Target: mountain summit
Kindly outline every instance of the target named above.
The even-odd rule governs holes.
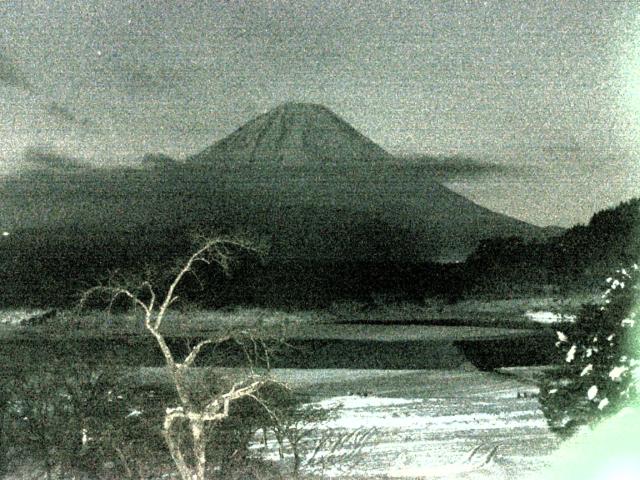
[[[387,152],[359,132],[329,109],[318,104],[289,102],[283,104],[250,121],[225,138],[215,143],[201,152],[191,157],[192,161],[205,163],[226,160],[255,162],[272,161],[286,165],[341,162],[353,160],[362,161],[391,158]]]
[[[215,204],[227,206],[223,216],[251,231],[260,232],[272,241],[272,254],[287,258],[320,259],[324,261],[388,259],[408,261],[439,260],[461,260],[483,239],[498,236],[519,236],[528,239],[544,236],[540,228],[487,209],[450,190],[434,180],[429,170],[418,164],[405,164],[371,141],[326,107],[308,103],[286,103],[259,116],[191,158],[183,168],[193,168],[215,172],[221,198]]]

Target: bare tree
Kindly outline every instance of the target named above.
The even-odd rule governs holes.
[[[194,269],[197,264],[217,265],[227,272],[233,254],[237,249],[255,251],[254,247],[248,242],[236,239],[222,238],[214,238],[202,241],[199,247],[179,270],[161,299],[149,280],[143,280],[134,288],[110,285],[104,285],[93,287],[84,293],[81,304],[85,303],[90,296],[97,293],[110,294],[111,304],[118,298],[124,296],[144,311],[144,324],[147,330],[155,339],[162,353],[170,379],[176,389],[179,403],[176,407],[166,409],[163,425],[163,434],[171,456],[183,480],[204,480],[207,466],[205,428],[206,424],[211,422],[218,423],[230,416],[230,404],[244,398],[251,398],[266,407],[265,403],[256,396],[261,388],[273,382],[267,375],[257,375],[254,370],[243,379],[233,384],[228,391],[216,394],[204,402],[195,401],[190,390],[187,377],[189,369],[193,367],[198,356],[205,347],[211,345],[215,346],[235,338],[232,333],[225,334],[199,341],[180,362],[176,359],[160,329],[167,312],[179,297],[175,292],[187,274],[195,274]],[[186,422],[191,436],[190,451],[182,451],[187,448],[180,442],[177,422]]]

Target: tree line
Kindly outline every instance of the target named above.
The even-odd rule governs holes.
[[[577,225],[554,237],[541,241],[526,241],[517,237],[485,239],[462,263],[445,264],[401,260],[412,257],[413,235],[381,222],[363,222],[358,232],[351,232],[350,239],[361,248],[376,250],[370,258],[349,257],[347,249],[343,258],[321,260],[271,255],[268,247],[259,255],[235,255],[230,277],[226,278],[216,269],[199,268],[198,277],[185,282],[181,295],[205,307],[217,307],[233,304],[253,304],[267,306],[321,307],[342,300],[368,301],[379,296],[406,301],[420,301],[427,297],[438,296],[453,302],[463,296],[480,293],[504,296],[553,292],[559,294],[598,287],[611,270],[636,262],[640,253],[640,199],[633,199],[595,214],[587,225]],[[63,306],[77,303],[79,293],[105,279],[106,274],[117,275],[129,272],[153,272],[158,284],[168,281],[172,267],[186,257],[193,247],[192,231],[212,226],[192,224],[168,227],[157,223],[112,231],[66,228],[25,230],[0,238],[0,302],[5,306],[30,305]]]
[[[595,213],[587,225],[577,225],[556,236],[543,241],[526,242],[518,237],[488,239],[482,242],[465,262],[465,291],[515,293],[519,290],[527,291],[549,287],[558,291],[590,289],[601,285],[603,279],[614,269],[636,263],[640,255],[640,198],[635,198],[610,208]]]

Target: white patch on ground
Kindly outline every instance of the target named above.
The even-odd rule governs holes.
[[[352,430],[364,428],[371,428],[408,431],[425,429],[431,432],[440,431],[455,431],[488,430],[512,427],[544,428],[546,424],[542,418],[532,418],[531,411],[516,411],[497,413],[479,413],[448,415],[438,415],[441,405],[426,405],[419,399],[366,397],[355,396],[349,397],[340,396],[331,398],[311,405],[315,407],[333,408],[341,405],[341,416],[323,423],[322,427],[328,429],[343,429]],[[509,398],[514,398],[512,392]]]
[[[421,403],[422,399],[390,398],[370,396],[346,395],[348,396],[340,396],[332,397],[309,405],[325,409],[330,408],[340,407],[346,410],[371,408],[390,407],[398,405],[403,405],[417,403]]]
[[[19,326],[23,321],[35,316],[40,315],[46,312],[45,310],[0,310],[0,324],[11,325]]]
[[[367,477],[498,479],[517,478],[543,468],[560,441],[549,432],[536,398],[518,398],[518,393],[538,391],[530,383],[511,377],[475,372],[447,371],[424,371],[422,394],[408,396],[381,394],[372,386],[368,395],[336,395],[308,404],[314,407],[337,408],[336,413],[325,422],[305,426],[306,451],[303,455],[302,473],[320,475],[324,478]],[[349,455],[354,446],[348,443],[332,450],[331,441],[324,443],[310,464],[305,464],[321,439],[336,439],[347,433],[367,431],[372,428],[372,432],[359,446],[358,458]],[[266,445],[255,442],[253,449],[278,461],[277,441],[271,436]],[[345,371],[333,374],[326,372],[327,378],[345,378]],[[285,452],[285,461],[291,462],[291,452]],[[416,378],[414,373],[408,378]]]
[[[575,315],[566,315],[552,312],[548,311],[528,311],[524,314],[527,319],[535,322],[545,324],[552,324],[570,322],[574,322],[576,319]]]

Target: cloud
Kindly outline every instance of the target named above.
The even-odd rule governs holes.
[[[146,167],[157,168],[174,167],[178,165],[178,162],[170,156],[160,153],[148,153],[143,156],[142,161],[142,165]]]
[[[83,167],[76,159],[63,155],[42,147],[32,147],[25,150],[23,154],[23,160],[27,166],[38,170],[76,171]]]
[[[474,179],[491,176],[500,176],[513,175],[518,168],[512,165],[506,165],[460,156],[445,157],[443,156],[434,157],[430,156],[413,156],[401,159],[403,166],[409,166],[414,168],[424,175],[429,175],[432,179],[440,181],[447,181],[467,179]]]
[[[551,154],[573,153],[582,152],[582,147],[575,142],[568,142],[566,143],[556,143],[547,145],[542,148],[543,152]]]
[[[19,88],[27,92],[32,97],[36,97],[38,108],[40,108],[50,116],[65,124],[72,124],[77,126],[88,127],[92,125],[89,119],[79,117],[72,112],[67,106],[55,101],[45,101],[43,97],[29,80],[25,74],[12,59],[0,51],[0,84],[4,84],[13,87]]]
[[[15,62],[2,52],[0,52],[0,83],[13,87],[16,87],[32,93],[34,91],[34,87],[25,74],[18,66]]]
[[[159,91],[163,92],[172,89],[181,82],[180,72],[177,68],[165,67],[151,68],[138,65],[129,65],[123,70],[124,84],[129,88],[135,91],[139,90],[153,92]]]
[[[45,111],[51,115],[69,123],[80,123],[78,117],[70,111],[67,107],[60,104],[52,101],[43,107]]]
[[[52,101],[43,105],[43,109],[51,116],[65,123],[77,125],[84,127],[88,127],[91,126],[91,122],[86,118],[81,118],[76,115],[67,107],[54,101]]]
[[[202,75],[206,72],[204,68],[191,62],[185,62],[173,64],[161,64],[132,62],[127,60],[115,59],[100,67],[101,74],[111,78],[114,84],[128,93],[145,95],[180,91],[182,89],[191,85],[194,80],[194,76]]]

